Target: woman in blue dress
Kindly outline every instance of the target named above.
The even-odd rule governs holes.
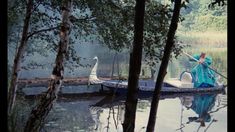
[[[215,86],[216,78],[215,80],[215,75],[214,71],[213,71],[207,67],[212,64],[212,58],[208,56],[207,57],[205,53],[201,53],[200,55],[198,54],[194,55],[193,57],[198,60],[199,64],[194,67],[191,71],[192,77],[193,78],[194,86],[195,88],[202,87],[213,87]]]

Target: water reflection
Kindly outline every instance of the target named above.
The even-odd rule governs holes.
[[[182,97],[181,99],[182,105],[183,105],[188,109],[190,109],[194,111],[197,115],[198,116],[188,117],[188,121],[189,120],[186,124],[189,124],[191,122],[199,122],[200,124],[200,125],[197,131],[199,131],[200,127],[205,127],[205,122],[213,122],[218,120],[214,120],[216,119],[211,120],[211,116],[209,112],[210,112],[215,105],[216,97],[216,95],[215,94],[209,95],[211,94],[207,94],[203,95],[199,95]]]
[[[226,94],[207,94],[203,95],[200,95],[180,97],[181,102],[182,106],[181,111],[181,123],[179,130],[182,132],[186,130],[186,131],[190,130],[188,128],[192,129],[191,131],[204,131],[202,132],[211,131],[216,131],[220,132],[220,131],[224,132],[227,131],[226,126],[226,125],[222,127],[219,125],[224,124],[227,124],[226,120],[227,118],[227,114],[226,116],[227,108],[226,110],[227,104],[227,98]],[[186,108],[186,112],[190,111],[194,113],[194,116],[196,113],[196,117],[191,115],[186,118],[188,119],[182,119],[184,118],[183,116],[184,108]],[[220,126],[216,126],[210,127],[215,123]],[[194,127],[193,130],[191,126],[197,126],[197,128]],[[221,116],[221,115],[225,116],[224,119]],[[219,120],[219,124],[218,123]]]
[[[158,113],[157,117],[155,130],[161,132],[170,132],[179,131],[183,132],[202,131],[224,132],[227,131],[227,114],[226,116],[227,110],[226,108],[227,104],[227,96],[220,94],[199,94],[195,95],[189,94],[185,95],[181,94],[175,95],[161,95],[161,99],[159,103]],[[93,97],[78,99],[59,99],[50,113],[44,127],[44,131],[57,132],[57,131],[64,132],[82,132],[80,131],[89,132],[122,132],[122,124],[124,120],[125,104],[125,96],[103,96],[101,97]],[[151,101],[151,97],[140,97],[137,106],[136,119],[136,123],[135,132],[145,132],[149,114]]]

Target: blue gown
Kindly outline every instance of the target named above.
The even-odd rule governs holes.
[[[194,96],[194,99],[192,103],[191,109],[194,111],[198,114],[199,118],[203,119],[203,121],[208,122],[212,121],[211,120],[211,117],[209,113],[208,112],[214,107],[216,98],[216,95],[211,95],[207,94],[205,95],[198,95]]]
[[[203,65],[203,64],[199,64],[194,67],[191,71],[192,76],[193,78],[194,86],[195,88],[202,87],[211,87],[215,86],[216,78],[215,80],[215,75],[214,71],[213,71],[207,67],[208,66],[212,63],[212,61],[211,57],[207,56],[205,59],[204,63],[206,66]],[[193,56],[193,57],[198,60],[200,59],[200,55],[198,54],[196,55]]]

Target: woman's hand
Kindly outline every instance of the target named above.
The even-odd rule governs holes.
[[[205,60],[204,58],[200,58],[199,60],[199,64],[203,63]]]

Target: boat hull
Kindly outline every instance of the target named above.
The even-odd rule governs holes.
[[[225,86],[220,86],[204,88],[178,88],[170,85],[166,83],[163,83],[163,85],[161,89],[161,94],[182,93],[202,93],[219,92],[224,92],[225,88]],[[107,81],[105,82],[101,83],[102,87],[106,87],[110,89],[113,92],[117,94],[126,94],[127,92],[127,81]],[[140,81],[139,82],[139,87],[138,85],[139,90],[138,93],[144,95],[146,94],[147,95],[153,94],[153,92],[155,88],[155,83],[154,81],[146,80],[142,80]]]

